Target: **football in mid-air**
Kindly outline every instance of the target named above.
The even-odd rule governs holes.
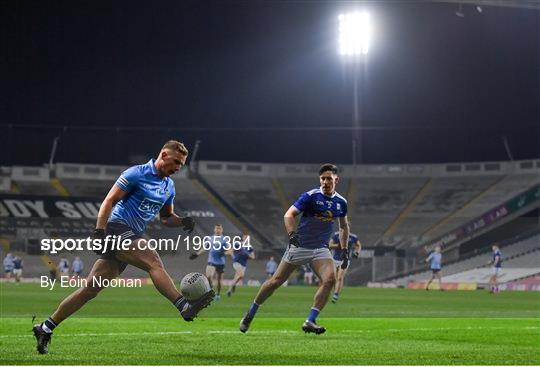
[[[192,272],[183,277],[180,284],[180,291],[185,298],[190,301],[196,300],[202,296],[207,292],[211,290],[209,282],[205,275],[197,272]]]

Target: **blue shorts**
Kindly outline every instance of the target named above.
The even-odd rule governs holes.
[[[442,270],[440,269],[430,269],[432,270],[432,274],[436,274],[440,272]]]
[[[216,272],[220,273],[224,273],[224,269],[225,265],[220,265],[214,264],[209,262],[208,265],[214,267],[216,271]]]

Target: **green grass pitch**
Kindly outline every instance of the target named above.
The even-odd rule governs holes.
[[[256,288],[242,287],[230,298],[225,297],[202,312],[197,320],[188,324],[180,318],[175,308],[152,287],[108,289],[56,329],[47,355],[37,355],[31,331],[31,317],[35,314],[40,321],[47,317],[70,289],[47,290],[36,284],[1,284],[0,364],[67,364],[74,365],[97,364],[143,364],[147,365],[220,364],[312,365],[371,364],[513,365],[517,364],[540,365],[540,292],[503,292],[495,296],[483,291],[422,291],[399,289],[346,288],[337,304],[327,304],[318,321],[328,329],[325,335],[304,334],[300,329],[311,305],[315,287],[288,287],[280,289],[260,308],[248,334],[238,332],[238,323],[255,295]]]

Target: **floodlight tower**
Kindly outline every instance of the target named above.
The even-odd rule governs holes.
[[[360,73],[365,66],[370,45],[371,29],[370,15],[365,12],[357,11],[338,15],[339,25],[338,52],[346,63],[352,63],[352,69],[354,81],[353,106],[352,147],[352,163],[355,165],[360,162],[361,124],[360,107],[361,103],[358,90]]]

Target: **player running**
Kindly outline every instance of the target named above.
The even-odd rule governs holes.
[[[439,282],[439,290],[443,291],[441,276],[441,258],[442,260],[441,247],[437,245],[434,249],[425,260],[426,263],[430,262],[430,268],[432,272],[431,276],[429,280],[426,285],[425,290],[429,292],[429,287],[433,280],[437,278]]]
[[[18,284],[21,280],[23,268],[24,266],[23,261],[20,256],[15,256],[15,258],[13,260],[13,273],[15,277],[15,280]]]
[[[87,285],[78,289],[62,301],[54,313],[42,323],[34,325],[33,332],[37,341],[37,351],[42,354],[47,353],[53,330],[63,321],[82,307],[89,301],[98,295],[102,288],[93,282],[95,278],[111,280],[119,276],[128,264],[135,266],[148,272],[156,289],[176,307],[185,321],[192,321],[197,315],[199,311],[210,304],[215,293],[211,290],[197,300],[188,302],[177,289],[173,281],[165,269],[157,251],[148,249],[143,234],[147,224],[159,213],[162,224],[168,227],[181,227],[189,233],[193,230],[195,223],[191,217],[181,217],[174,213],[173,203],[175,195],[174,182],[169,176],[179,171],[185,164],[188,151],[182,143],[172,140],[165,143],[156,160],[152,159],[145,164],[130,167],[121,174],[101,204],[94,233],[94,242],[99,239],[104,245],[106,236],[115,235],[121,236],[123,242],[129,238],[132,242],[129,250],[111,249],[109,245],[105,250],[99,249],[99,258],[94,264],[87,279]]]
[[[240,323],[240,331],[244,333],[248,330],[257,310],[272,293],[283,284],[298,267],[308,263],[320,278],[320,284],[314,298],[314,302],[307,318],[302,327],[305,332],[310,333],[322,334],[327,330],[315,322],[317,317],[326,304],[335,282],[335,274],[332,256],[328,248],[328,241],[333,231],[333,223],[337,217],[340,228],[340,243],[343,250],[342,256],[344,269],[348,264],[348,253],[347,248],[349,233],[349,227],[347,217],[347,201],[334,190],[339,180],[337,173],[337,167],[331,164],[324,164],[319,171],[320,187],[303,193],[287,211],[284,216],[284,224],[289,237],[289,244],[274,275],[261,286],[255,299],[248,311]],[[296,222],[295,217],[303,213],[297,229],[295,229]]]
[[[254,260],[256,255],[252,246],[243,246],[239,249],[232,249],[233,263],[233,267],[235,271],[235,275],[231,286],[228,290],[226,295],[230,297],[234,293],[236,289],[236,285],[244,279],[247,263],[249,259]],[[247,243],[249,236],[250,235],[244,234],[242,238],[242,244]]]
[[[500,272],[502,265],[502,255],[497,245],[493,245],[492,248],[493,255],[492,260],[487,264],[492,266],[492,274],[489,281],[490,287],[490,294],[499,293],[498,280],[498,276]]]
[[[336,284],[334,289],[334,293],[332,296],[332,303],[337,303],[340,293],[343,288],[344,284],[344,280],[351,262],[348,263],[346,268],[344,269],[341,268],[342,263],[341,256],[341,247],[339,241],[339,232],[335,232],[330,240],[329,247],[333,252],[333,258],[337,276]],[[351,233],[349,234],[348,249],[349,253],[348,254],[349,259],[354,258],[358,258],[361,250],[361,244],[356,234]]]
[[[214,236],[206,236],[203,241],[203,243],[209,243],[208,260],[206,268],[206,275],[209,280],[211,288],[215,284],[217,287],[217,293],[214,298],[217,302],[220,298],[220,294],[222,286],[222,281],[225,265],[225,255],[227,255],[227,249],[231,247],[230,241],[230,237],[223,236],[223,226],[217,223],[214,227]],[[198,252],[190,254],[189,260],[193,260],[206,251],[203,246]]]
[[[270,257],[267,263],[266,262],[265,272],[266,270],[267,279],[269,279],[273,276],[277,269],[277,264],[275,260],[274,256],[270,256]]]
[[[13,261],[14,258],[12,254],[11,253],[7,253],[7,254],[3,260],[3,262],[5,278],[9,281],[10,278],[13,271],[14,266]]]

